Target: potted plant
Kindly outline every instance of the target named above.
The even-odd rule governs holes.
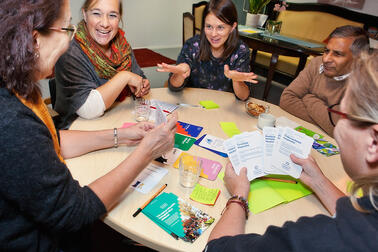
[[[263,14],[259,14],[260,12],[271,0],[249,0],[249,7],[246,19],[246,25],[254,27],[261,26],[263,26],[267,16]],[[261,22],[258,20],[261,19]]]

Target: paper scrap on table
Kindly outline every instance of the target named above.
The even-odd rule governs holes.
[[[195,138],[191,137],[176,133],[175,136],[175,142],[174,147],[177,148],[178,148],[184,151],[188,151],[194,143],[196,140]]]
[[[200,203],[208,205],[214,205],[217,199],[220,194],[220,189],[214,188],[208,188],[197,183],[195,187],[190,195],[190,199],[191,199]]]
[[[137,123],[131,122],[126,122],[119,128],[127,128],[132,126],[136,124]]]
[[[219,122],[222,129],[229,137],[234,137],[232,136],[237,135],[241,133],[234,122]]]
[[[150,192],[160,181],[168,172],[168,169],[158,166],[154,164],[149,164],[138,176],[131,184],[131,187],[140,192],[144,194],[146,194]]]
[[[215,151],[224,153],[225,152],[223,146],[224,139],[219,138],[211,135],[207,134],[198,145],[205,148],[210,149]]]
[[[200,101],[200,103],[204,108],[208,109],[212,109],[219,108],[219,105],[214,102],[215,101],[210,100],[206,100],[204,101]]]

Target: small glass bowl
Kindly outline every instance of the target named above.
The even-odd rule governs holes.
[[[255,118],[258,118],[259,115],[263,113],[269,113],[270,111],[270,109],[268,105],[259,104],[253,101],[249,100],[245,102],[245,107],[247,114]],[[256,104],[257,106],[261,108],[262,106],[264,109],[265,110],[257,111],[252,109],[251,106],[252,104]]]

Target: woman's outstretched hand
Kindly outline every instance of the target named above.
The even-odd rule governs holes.
[[[229,66],[225,64],[224,69],[224,75],[228,78],[233,80],[234,81],[244,81],[254,83],[258,83],[257,79],[257,75],[252,72],[247,73],[245,72],[239,72],[235,70],[230,70]]]
[[[176,74],[184,78],[184,79],[188,77],[190,74],[191,70],[189,65],[185,63],[182,63],[178,65],[171,65],[164,63],[160,63],[162,64],[157,64],[157,71],[160,72],[170,72],[174,74]]]

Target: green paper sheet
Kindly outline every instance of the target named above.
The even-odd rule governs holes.
[[[188,151],[194,143],[196,140],[196,139],[191,137],[176,133],[175,136],[175,142],[174,147],[177,148],[178,148],[184,151]]]
[[[219,108],[219,105],[214,102],[215,101],[210,100],[206,100],[204,101],[200,101],[200,103],[204,108],[208,109],[212,109]]]
[[[251,183],[250,187],[249,202],[249,208],[251,212],[255,214],[269,209],[273,207],[282,203],[287,203],[308,195],[312,193],[312,192],[298,180],[298,184],[294,184],[282,182],[272,181],[255,179]],[[276,178],[293,180],[293,178],[289,176],[281,175],[271,175],[267,177],[272,177]]]
[[[308,195],[312,193],[312,192],[298,180],[297,184],[256,179],[251,182],[250,187],[250,191],[248,199],[250,211],[255,214],[262,212],[282,203],[287,203]],[[266,177],[272,177],[276,178],[293,180],[293,178],[289,176],[283,175],[270,175]],[[225,173],[223,171],[218,174],[218,178],[224,181],[224,177]]]
[[[199,184],[196,184],[196,185],[192,192],[189,198],[200,203],[208,205],[214,205],[220,193],[220,189],[214,188],[208,188],[203,186]]]
[[[219,122],[222,129],[228,136],[228,137],[232,137],[241,133],[234,122]]]

